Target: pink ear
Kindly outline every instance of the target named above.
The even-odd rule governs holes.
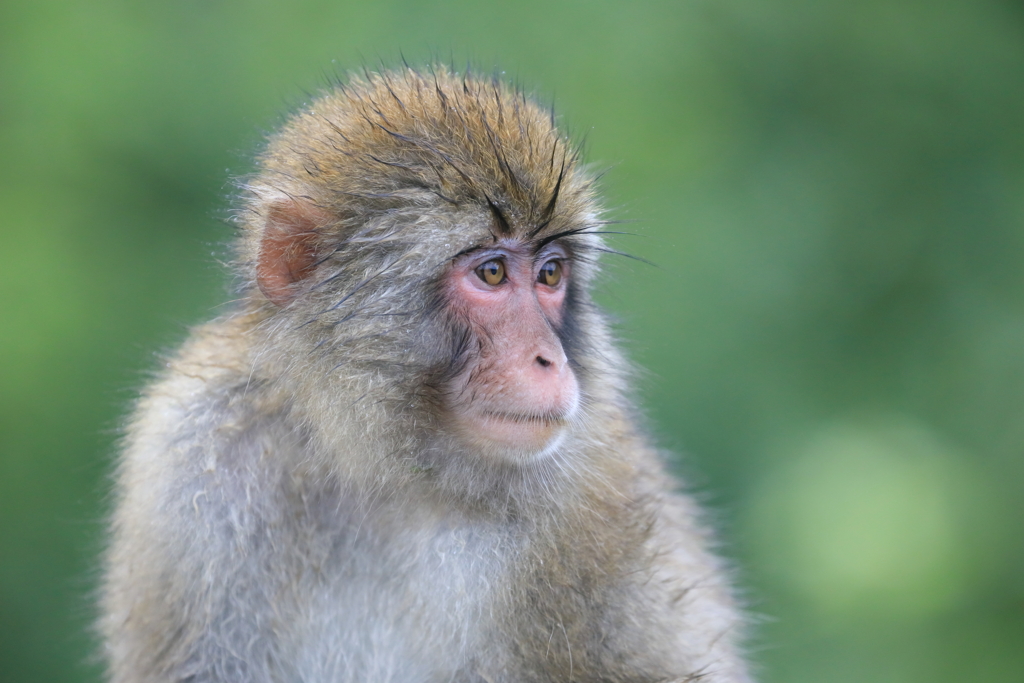
[[[271,204],[268,209],[256,269],[257,284],[265,296],[274,303],[283,307],[292,301],[297,293],[294,285],[310,274],[317,259],[317,241],[319,230],[331,221],[331,216],[323,209],[298,199],[289,199]]]

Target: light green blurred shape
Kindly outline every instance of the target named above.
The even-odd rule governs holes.
[[[761,556],[779,577],[817,609],[828,614],[880,613],[893,617],[927,616],[950,608],[965,596],[978,565],[983,565],[984,550],[973,544],[971,524],[995,524],[992,515],[979,515],[996,494],[963,465],[954,450],[924,425],[892,414],[879,418],[841,421],[824,425],[808,434],[790,462],[762,481],[754,498],[749,521]]]

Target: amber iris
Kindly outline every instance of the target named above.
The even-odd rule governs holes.
[[[541,268],[538,277],[538,281],[552,287],[558,285],[562,277],[562,268],[560,262],[556,260],[552,260],[545,263]]]
[[[504,264],[498,260],[489,261],[478,267],[476,271],[481,280],[492,286],[497,285],[504,281],[505,277],[505,271]]]

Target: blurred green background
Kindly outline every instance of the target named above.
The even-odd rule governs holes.
[[[109,469],[120,419],[158,358],[227,298],[224,272],[231,179],[247,172],[263,135],[337,72],[365,64],[471,59],[485,71],[500,69],[556,103],[568,128],[587,141],[589,161],[612,168],[603,184],[613,216],[634,221],[616,246],[658,264],[609,260],[602,299],[617,316],[629,353],[648,370],[637,382],[654,430],[710,506],[758,624],[750,646],[764,682],[1020,682],[1024,670],[1024,3],[1006,0],[694,0],[686,2],[289,2],[180,0],[176,2],[9,0],[0,4],[0,454],[0,681],[98,681],[88,628]]]

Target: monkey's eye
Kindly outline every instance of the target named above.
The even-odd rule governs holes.
[[[553,287],[558,285],[562,277],[562,268],[559,260],[549,260],[541,268],[538,275],[538,281],[546,285]]]
[[[476,272],[480,279],[489,285],[494,286],[502,283],[505,278],[505,271],[504,264],[499,260],[493,260],[485,263],[477,268]]]

